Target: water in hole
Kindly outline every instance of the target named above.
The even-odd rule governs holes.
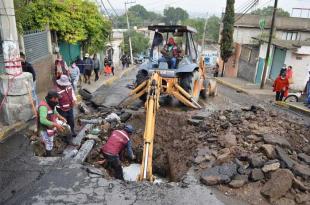
[[[137,178],[139,174],[140,170],[140,168],[141,164],[139,164],[133,163],[126,167],[123,167],[124,179],[127,181],[137,181]],[[154,183],[164,183],[168,182],[168,180],[163,178],[158,178],[160,177],[155,176],[155,179]]]

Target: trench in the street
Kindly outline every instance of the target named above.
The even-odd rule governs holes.
[[[156,114],[156,122],[153,153],[153,174],[158,178],[163,179],[163,181],[179,181],[186,173],[191,166],[192,154],[197,147],[199,142],[197,139],[197,128],[189,125],[187,121],[188,117],[186,112],[174,112],[163,109]],[[143,138],[145,123],[145,114],[143,111],[135,112],[127,122],[135,127],[135,132],[132,138],[133,150],[136,157],[136,161],[128,161],[126,157],[126,152],[122,153],[120,157],[124,163],[123,163],[125,175],[131,175],[130,180],[132,180],[133,176],[139,174],[139,167],[141,163],[143,155],[143,145],[144,143]],[[102,156],[100,153],[100,147],[106,142],[97,143],[87,158],[87,162],[97,167],[102,167],[96,163],[102,161]],[[103,135],[108,136],[108,132]]]

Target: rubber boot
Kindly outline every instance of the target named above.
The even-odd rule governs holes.
[[[50,150],[46,150],[45,155],[45,157],[51,157],[51,151]]]

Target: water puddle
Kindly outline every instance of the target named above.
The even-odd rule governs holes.
[[[141,164],[139,164],[133,163],[126,167],[123,167],[124,180],[125,179],[127,181],[137,181],[138,176],[140,171],[140,168]],[[167,183],[170,181],[166,180],[168,179],[162,178],[155,176],[155,181],[153,183]]]

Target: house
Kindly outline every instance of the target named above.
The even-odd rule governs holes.
[[[310,19],[306,18],[286,17],[276,17],[275,24],[275,29],[273,37],[270,55],[270,59],[268,65],[267,79],[272,81],[276,78],[284,64],[292,66],[294,71],[293,82],[292,88],[297,89],[303,89],[308,77],[307,75],[307,71],[310,67]],[[262,78],[262,74],[266,56],[268,38],[271,22],[271,16],[245,15],[240,19],[237,14],[234,29],[234,41],[236,46],[235,49],[241,47],[240,58],[232,57],[232,62],[227,67],[225,71],[226,76],[239,77],[260,85]]]

